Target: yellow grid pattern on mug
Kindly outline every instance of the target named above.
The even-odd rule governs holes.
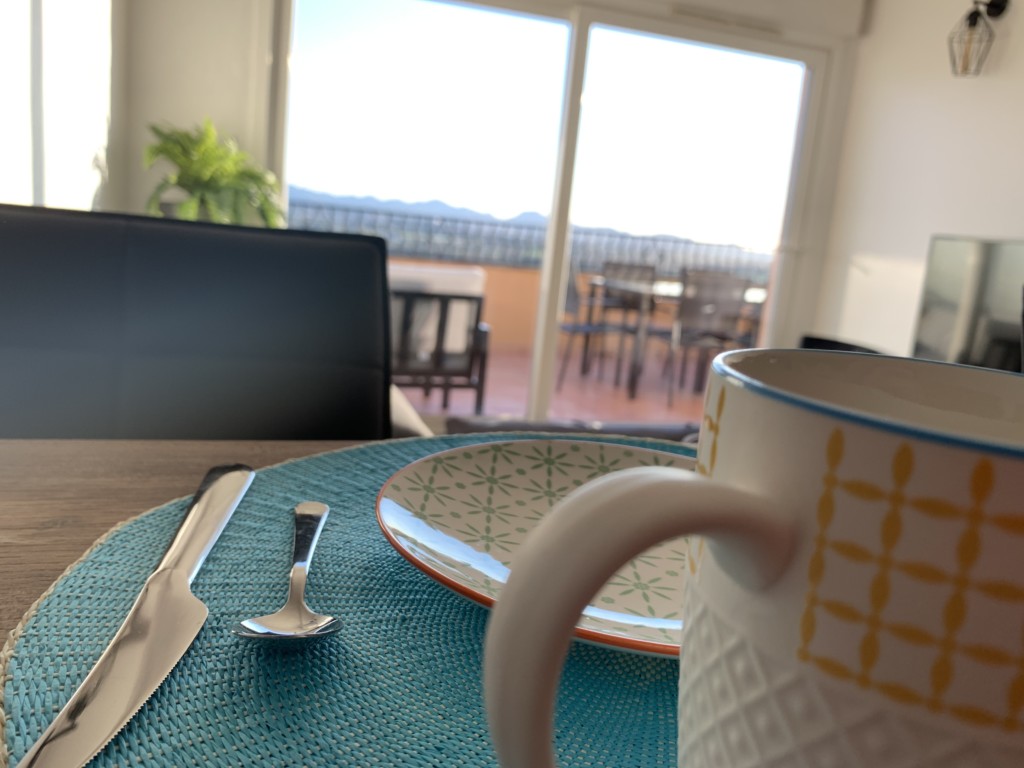
[[[712,477],[716,466],[721,423],[725,405],[726,391],[725,386],[720,386],[718,390],[714,417],[707,411],[703,417],[701,430],[702,438],[702,445],[708,445],[706,462],[702,460],[702,456],[698,455],[695,467],[695,473],[703,476]],[[703,537],[690,536],[686,538],[687,556],[687,562],[691,575],[696,575],[703,558],[705,548]],[[714,395],[709,391],[708,396],[708,404]]]
[[[1024,585],[972,575],[982,555],[985,530],[1024,541],[1024,516],[993,514],[985,510],[995,484],[995,469],[985,457],[965,469],[969,474],[969,503],[957,505],[944,499],[908,496],[904,494],[914,466],[914,447],[904,442],[897,447],[891,460],[891,487],[839,476],[844,450],[844,434],[840,428],[831,433],[826,450],[827,468],[817,511],[817,533],[808,571],[809,587],[800,628],[801,644],[797,655],[832,677],[877,690],[893,700],[949,714],[968,723],[1016,731],[1021,730],[1024,700],[1024,627],[1020,627],[1006,646],[962,637],[972,601],[984,601],[1019,611],[1024,602]],[[932,520],[959,525],[954,564],[946,571],[932,563],[897,559],[894,551],[904,532],[905,516],[911,510]],[[940,626],[924,627],[884,615],[891,596],[894,575],[927,590],[941,590],[942,610],[937,614]],[[849,500],[880,507],[881,517],[877,541],[868,543],[835,538],[833,529],[837,505]],[[823,592],[826,566],[834,558],[869,569],[871,576],[862,606]],[[916,685],[903,680],[882,679],[878,662],[886,645],[898,642],[926,656]],[[815,635],[825,618],[860,631],[855,651],[847,650],[844,658],[831,650],[813,652]],[[982,668],[999,680],[984,703],[958,700],[954,690],[958,674],[969,675]]]

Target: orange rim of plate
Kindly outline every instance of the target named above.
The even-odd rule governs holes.
[[[378,493],[375,505],[375,513],[378,524],[385,537],[396,551],[415,567],[456,593],[486,608],[494,607],[495,598],[473,589],[428,565],[407,550],[384,522],[381,515],[381,503],[385,492],[391,484],[394,474],[382,487]],[[680,650],[678,645],[630,638],[586,628],[576,625],[573,632],[575,638],[597,644],[636,652],[668,657],[678,657]]]

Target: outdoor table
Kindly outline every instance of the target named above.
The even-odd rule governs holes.
[[[593,320],[593,312],[599,290],[613,290],[638,298],[637,328],[631,354],[627,382],[628,399],[635,399],[642,370],[647,337],[654,308],[659,305],[677,305],[683,296],[684,282],[678,279],[658,279],[652,282],[609,278],[598,275],[590,278],[590,298],[587,321],[589,325]],[[759,286],[750,286],[745,290],[744,299],[748,304],[759,309],[767,297],[767,290]],[[587,359],[589,338],[584,337],[583,360]]]
[[[632,350],[627,378],[627,391],[629,399],[635,399],[639,378],[642,368],[645,345],[654,306],[659,303],[677,303],[683,292],[683,284],[681,280],[659,279],[652,282],[607,278],[603,276],[594,276],[590,282],[591,301],[588,307],[588,323],[593,322],[592,314],[598,289],[618,291],[638,298],[637,328]],[[588,353],[588,339],[585,338],[583,356],[585,360]]]

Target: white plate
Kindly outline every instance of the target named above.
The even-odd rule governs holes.
[[[390,543],[415,566],[456,592],[484,606],[491,606],[505,583],[518,546],[559,499],[587,481],[616,470],[655,465],[692,469],[694,460],[677,454],[607,443],[555,439],[485,443],[448,450],[417,461],[400,470],[385,483],[377,499],[377,520]],[[670,656],[679,654],[681,592],[686,571],[687,540],[677,539],[652,548],[616,573],[588,606],[577,625],[576,637],[601,645],[650,654]]]

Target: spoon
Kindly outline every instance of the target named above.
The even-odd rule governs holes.
[[[312,639],[332,634],[341,628],[341,619],[315,613],[309,609],[305,602],[304,595],[309,564],[329,511],[328,505],[317,502],[303,502],[294,507],[295,531],[293,565],[290,573],[288,598],[284,606],[275,613],[245,620],[233,626],[231,632],[242,638],[277,640]]]

